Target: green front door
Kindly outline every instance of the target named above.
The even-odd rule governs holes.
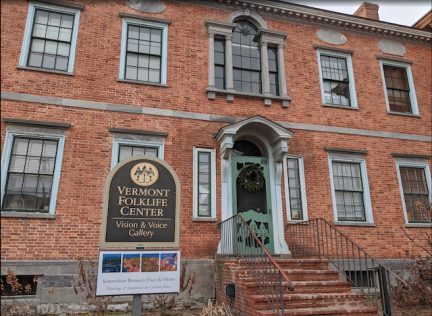
[[[274,254],[274,244],[272,218],[270,185],[269,180],[269,162],[267,157],[256,157],[238,156],[232,158],[232,165],[233,211],[233,215],[240,214],[254,232],[258,238],[265,247],[269,253]],[[260,190],[256,190],[245,189],[238,180],[239,175],[243,170],[247,172],[246,182],[252,180],[253,183],[259,181],[261,172],[265,182],[263,186]],[[244,242],[246,247],[257,247],[257,245],[249,239],[247,240],[238,240],[238,242]],[[245,180],[245,172],[243,172],[243,183]]]

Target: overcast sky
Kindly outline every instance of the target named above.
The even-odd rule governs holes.
[[[381,21],[384,21],[397,24],[411,26],[425,14],[430,10],[432,5],[430,0],[413,0],[409,1],[405,0],[368,0],[367,2],[379,5],[379,16]],[[328,1],[322,0],[283,0],[285,1],[338,12],[349,14],[353,14],[364,1],[352,0],[332,0]]]

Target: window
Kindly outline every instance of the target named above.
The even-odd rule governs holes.
[[[55,207],[60,174],[61,163],[64,141],[64,136],[56,135],[46,135],[35,137],[29,134],[8,132],[6,138],[4,154],[2,161],[2,177],[2,212],[8,212],[12,211],[21,212],[33,212],[54,214]]]
[[[73,68],[77,36],[78,26],[80,11],[75,9],[65,8],[41,4],[35,4],[31,3],[29,9],[24,38],[19,65],[24,66],[63,72],[72,72]]]
[[[194,148],[194,186],[193,199],[194,203],[193,208],[194,218],[216,218],[216,177],[215,154],[214,149],[210,149]]]
[[[269,75],[270,83],[270,93],[273,95],[279,95],[279,82],[278,78],[279,76],[278,71],[277,52],[277,48],[273,47],[269,47],[268,50]]]
[[[322,99],[323,105],[357,108],[357,105],[351,59],[351,55],[347,54],[335,52],[330,52],[318,50],[318,58],[320,78],[321,82]]]
[[[135,20],[124,17],[123,24],[120,70],[119,77],[121,79],[153,84],[166,84],[167,43],[167,39],[168,25],[151,22]]]
[[[359,154],[350,154],[335,152],[329,152],[329,162],[331,181],[333,204],[336,222],[358,222],[373,223],[372,212],[369,189],[366,170],[366,164],[363,156]]]
[[[258,29],[251,23],[247,21],[238,21],[235,29],[233,35],[232,47],[234,90],[253,93],[261,93],[261,65],[259,41],[257,39],[257,33]]]
[[[215,84],[216,88],[221,89],[225,89],[225,41],[220,39],[216,39],[214,40],[215,52]]]
[[[208,85],[206,89],[209,99],[215,99],[217,94],[227,94],[227,101],[234,101],[234,95],[246,97],[262,98],[265,105],[271,105],[273,100],[281,101],[283,107],[288,107],[291,99],[287,94],[284,58],[284,52],[285,40],[288,34],[283,32],[268,30],[265,21],[257,14],[252,12],[246,17],[243,11],[236,11],[231,14],[227,22],[206,19],[205,24],[208,29],[209,46],[208,67]]]
[[[303,162],[303,158],[300,156],[291,155],[287,155],[284,160],[284,174],[286,199],[287,211],[287,220],[307,220],[307,206],[305,190],[305,184]]]
[[[418,159],[396,158],[398,175],[404,211],[406,219],[406,223],[430,223],[430,215],[428,214],[429,206],[432,200],[431,195],[431,176],[427,160],[421,161]],[[421,206],[417,203],[420,202]]]
[[[386,101],[388,111],[393,112],[415,114],[419,115],[417,104],[413,81],[410,66],[405,64],[404,64],[382,60],[380,62],[385,91]]]
[[[163,143],[149,142],[133,140],[121,139],[115,139],[114,144],[112,160],[112,168],[119,162],[127,158],[134,156],[140,155],[144,155],[153,156],[158,158],[163,159]]]
[[[2,290],[0,295],[7,298],[12,296],[29,295],[36,295],[39,276],[35,275],[16,275],[17,281],[21,286],[14,287],[10,284],[7,283],[7,279],[9,275],[2,275],[1,277],[3,290]]]

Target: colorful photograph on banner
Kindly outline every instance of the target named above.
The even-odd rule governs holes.
[[[160,271],[177,271],[177,253],[165,253],[161,255],[160,264]]]
[[[159,254],[157,253],[153,254],[142,254],[141,267],[141,272],[159,272]]]
[[[123,257],[123,261],[122,272],[139,272],[140,262],[140,255],[138,254],[124,254]]]
[[[113,273],[120,272],[121,262],[121,254],[105,254],[103,255],[102,268],[102,273]]]

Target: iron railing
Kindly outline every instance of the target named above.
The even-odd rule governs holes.
[[[241,257],[248,268],[251,274],[256,281],[261,291],[265,296],[267,301],[271,306],[276,315],[280,315],[284,316],[284,310],[283,291],[285,287],[290,290],[294,290],[294,285],[279,265],[265,248],[260,240],[241,216],[242,215],[238,214],[220,223],[221,231],[220,255],[224,255]]]
[[[293,224],[288,224],[286,227],[289,239],[289,247],[294,258],[303,257],[316,257],[320,259],[326,259],[345,275],[347,279],[358,289],[382,312],[384,316],[394,316],[390,279],[390,274],[407,286],[405,281],[374,258],[347,236],[331,224],[322,218],[311,220]]]

